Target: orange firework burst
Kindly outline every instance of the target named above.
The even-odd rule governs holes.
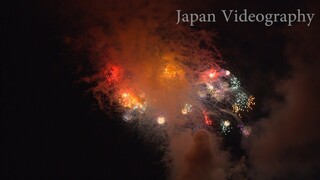
[[[127,91],[123,91],[120,95],[119,102],[123,107],[131,109],[138,109],[142,110],[145,109],[145,104],[141,97],[139,97],[135,95],[131,92]]]
[[[164,68],[163,73],[163,78],[171,80],[182,79],[184,77],[184,73],[183,71],[177,64],[173,63],[167,63]]]
[[[115,83],[120,81],[122,73],[123,70],[118,66],[112,65],[109,64],[104,72],[106,79],[107,83],[110,84]]]

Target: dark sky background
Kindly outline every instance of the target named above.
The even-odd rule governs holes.
[[[54,2],[25,2],[3,3],[2,14],[1,38],[3,55],[1,59],[1,94],[2,146],[1,174],[8,179],[60,179],[61,177],[95,179],[165,179],[167,175],[166,167],[161,162],[163,152],[144,140],[137,130],[131,128],[115,116],[109,119],[97,106],[94,98],[86,91],[88,87],[84,84],[76,83],[79,78],[75,72],[75,61],[83,61],[65,44],[64,37],[72,30],[72,18],[64,18],[59,13],[64,10],[64,3],[60,1]],[[260,167],[264,170],[255,170],[249,173],[254,175],[268,173],[283,174],[277,178],[288,178],[299,162],[306,168],[295,178],[320,178],[318,171],[319,132],[309,127],[319,127],[319,119],[316,114],[320,107],[317,103],[319,86],[319,36],[320,14],[319,3],[315,1],[278,1],[226,2],[198,2],[188,1],[183,6],[197,11],[244,8],[259,12],[277,11],[290,12],[299,8],[316,14],[311,26],[299,25],[291,27],[276,24],[268,28],[262,24],[240,24],[219,22],[201,27],[218,32],[217,45],[228,65],[240,78],[245,87],[256,96],[257,106],[249,116],[252,122],[262,121],[256,126],[268,135],[259,134],[252,144],[261,149],[268,147],[282,147],[287,142],[294,142],[288,146],[302,149],[291,155],[295,158],[281,159],[270,154],[269,158],[275,158],[274,162],[287,161],[279,169],[267,171],[273,165],[266,165],[265,160],[257,155],[262,153],[246,145],[232,134],[225,138],[225,148],[231,148],[235,158],[245,155],[253,158],[249,166]],[[286,139],[275,144],[267,139],[282,131],[273,127],[279,127],[275,121],[280,115],[271,111],[278,108],[278,102],[280,107],[288,107],[282,114],[283,118],[291,119],[287,115],[294,111],[303,119],[302,130],[296,131],[294,127],[302,125],[298,123],[292,125],[292,130],[283,129]],[[290,102],[301,99],[301,109],[290,108]],[[283,104],[286,94],[293,100]],[[303,79],[296,78],[295,74],[304,74]],[[295,93],[286,92],[288,88],[296,89]],[[291,126],[289,121],[279,121],[287,124],[282,127]],[[294,150],[285,150],[279,154],[294,152]],[[291,132],[298,133],[298,137],[290,136]],[[300,85],[307,88],[299,91]],[[274,153],[280,148],[270,149]],[[296,141],[289,141],[293,137]],[[276,129],[274,133],[269,130]],[[305,154],[311,154],[304,158]],[[285,167],[289,167],[288,172]]]

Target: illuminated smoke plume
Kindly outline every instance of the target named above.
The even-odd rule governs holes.
[[[227,165],[227,155],[219,148],[219,138],[214,133],[220,134],[227,133],[232,129],[241,131],[245,137],[250,135],[250,128],[242,122],[241,115],[247,111],[251,110],[254,104],[254,98],[243,89],[239,80],[230,70],[222,68],[223,63],[220,54],[214,45],[213,39],[216,34],[202,30],[195,30],[174,24],[175,7],[167,2],[159,3],[143,1],[139,2],[135,1],[123,3],[98,1],[94,3],[83,3],[83,9],[88,24],[85,31],[79,36],[72,38],[73,43],[85,49],[90,53],[91,65],[95,72],[83,80],[94,85],[91,89],[99,104],[101,109],[106,111],[111,108],[122,116],[123,120],[129,123],[143,124],[141,131],[148,131],[152,128],[161,135],[165,134],[169,137],[168,156],[172,161],[173,169],[172,176],[178,179],[184,179],[188,177],[211,178],[224,178]],[[177,153],[180,147],[185,149],[181,154]],[[187,138],[178,140],[181,135]]]
[[[298,27],[285,34],[290,40],[288,41],[285,55],[292,67],[292,71],[289,78],[276,82],[278,94],[284,97],[284,101],[273,101],[269,104],[271,111],[270,116],[258,122],[255,128],[256,132],[251,141],[249,151],[253,167],[251,171],[251,175],[253,179],[319,179],[319,164],[320,158],[319,154],[320,148],[320,134],[318,128],[320,124],[318,115],[319,109],[320,76],[319,71],[320,67],[319,44],[320,40],[318,36],[314,37],[315,32],[319,32],[319,26],[306,29]]]
[[[173,137],[171,147],[173,150],[173,154],[176,159],[173,170],[173,175],[174,179],[181,180],[206,179],[225,179],[227,174],[226,169],[228,165],[228,154],[220,150],[219,144],[218,137],[203,129],[197,131],[192,135],[189,133],[182,133],[181,135]],[[185,139],[190,139],[190,142],[184,143]]]

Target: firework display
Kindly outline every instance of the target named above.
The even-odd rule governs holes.
[[[166,88],[167,93],[170,93],[170,87],[176,86],[180,82],[187,82],[190,89],[188,101],[180,103],[180,112],[176,113],[177,118],[183,119],[186,125],[192,128],[209,128],[217,125],[223,134],[229,133],[236,126],[244,136],[250,136],[250,127],[246,126],[241,119],[244,112],[251,110],[255,104],[253,95],[248,95],[241,85],[239,79],[232,74],[229,70],[226,70],[213,63],[212,66],[207,68],[202,71],[197,71],[193,73],[188,67],[173,61],[168,62],[163,58],[164,65],[157,70],[157,73],[152,76],[159,84],[160,88]],[[112,89],[112,95],[122,111],[122,117],[124,121],[149,121],[154,122],[160,125],[164,125],[170,122],[170,118],[165,116],[166,112],[163,112],[157,108],[157,97],[150,96],[142,90],[129,85],[134,81],[132,73],[128,70],[118,65],[108,64],[104,70],[104,79],[101,84],[108,89]]]

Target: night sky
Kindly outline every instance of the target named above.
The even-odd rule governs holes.
[[[68,43],[68,37],[78,37],[89,25],[103,23],[95,13],[98,3],[104,4],[99,9],[107,8],[108,2],[85,3],[78,1],[41,1],[27,2],[6,2],[2,7],[2,46],[4,55],[1,59],[1,94],[2,146],[1,175],[6,179],[168,179],[170,170],[163,161],[165,151],[158,147],[156,142],[149,140],[136,129],[130,126],[115,112],[107,114],[99,108],[96,100],[88,90],[91,86],[79,81],[81,77],[94,71],[94,67],[83,70],[79,67],[91,66],[88,60],[90,57],[86,51],[76,51]],[[246,168],[245,177],[249,179],[320,179],[320,154],[320,134],[318,129],[320,122],[318,115],[319,108],[320,76],[319,32],[320,28],[320,4],[316,1],[294,1],[232,2],[208,1],[203,2],[191,1],[185,3],[177,2],[177,7],[195,12],[216,11],[223,9],[247,9],[258,12],[268,12],[272,11],[289,12],[299,9],[316,14],[310,26],[295,23],[293,27],[288,27],[284,24],[278,24],[268,27],[258,23],[226,23],[222,21],[210,24],[202,24],[192,28],[196,30],[204,29],[216,33],[215,43],[228,67],[240,78],[242,83],[256,98],[256,107],[246,116],[256,131],[250,140],[243,140],[237,131],[222,137],[222,148],[231,153],[230,158],[237,162],[246,156]],[[239,179],[229,175],[228,179]]]

